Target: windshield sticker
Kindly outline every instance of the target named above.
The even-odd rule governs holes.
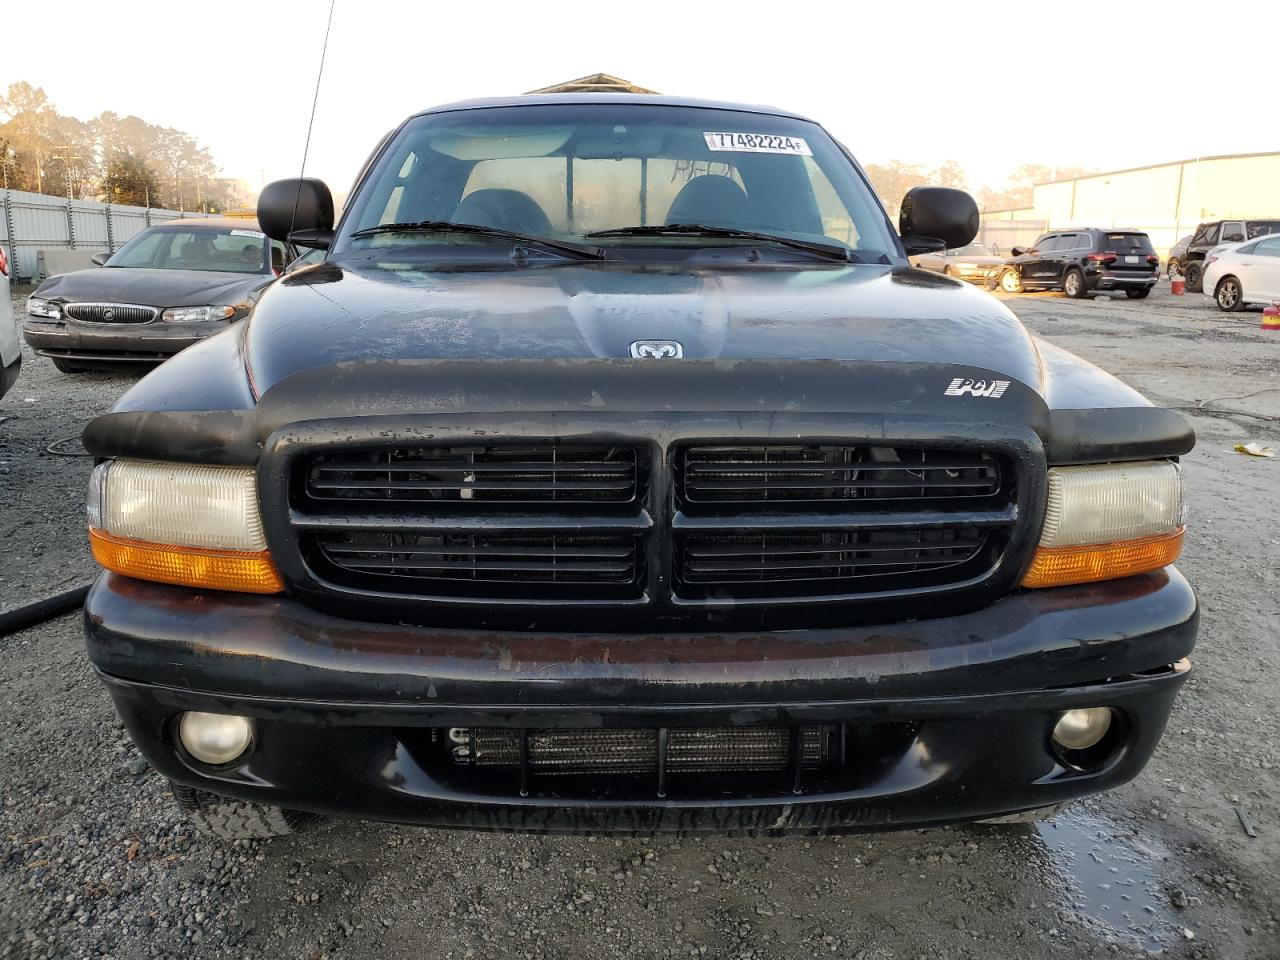
[[[265,239],[265,234],[259,231],[244,229],[233,229],[229,232],[231,236],[239,236],[250,237],[258,239]]]
[[[799,137],[745,133],[715,132],[704,132],[704,138],[708,148],[713,151],[722,152],[739,152],[780,154],[812,156],[812,152],[804,139]]]

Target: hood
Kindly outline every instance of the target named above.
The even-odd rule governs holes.
[[[244,302],[251,293],[271,282],[275,277],[259,274],[254,274],[158,269],[102,267],[65,274],[45,280],[35,292],[34,296],[67,301],[100,301],[137,304],[164,308],[177,306],[218,304],[235,305]]]
[[[1013,314],[995,299],[968,284],[912,268],[871,265],[760,266],[737,269],[683,265],[581,264],[495,269],[361,263],[350,268],[330,262],[290,275],[266,291],[249,321],[243,348],[258,394],[299,370],[346,361],[422,359],[519,359],[628,358],[633,341],[675,340],[689,359],[816,359],[951,363],[994,370],[1041,390],[1041,364],[1034,342]]]

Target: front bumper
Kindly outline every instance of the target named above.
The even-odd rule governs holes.
[[[1098,585],[1016,594],[971,614],[884,626],[742,634],[544,634],[477,632],[352,622],[316,612],[288,599],[197,592],[103,574],[87,599],[85,618],[89,654],[134,739],[156,770],[184,784],[289,808],[440,826],[537,831],[608,832],[842,831],[983,818],[1048,805],[1117,786],[1140,772],[1160,738],[1196,635],[1197,605],[1187,581],[1172,569]],[[841,776],[723,788],[705,776],[656,796],[648,787],[580,790],[549,777],[522,793],[501,779],[470,778],[430,748],[431,738],[447,727],[581,728],[785,725],[842,724],[854,731],[895,730]],[[256,718],[255,748],[242,763],[218,769],[201,766],[175,746],[175,718],[184,709],[243,714]],[[1050,744],[1050,731],[1060,710],[1108,705],[1118,713],[1123,734],[1108,756],[1084,770],[1065,762]]]
[[[23,327],[24,338],[37,354],[61,359],[87,361],[161,361],[195,343],[226,328],[227,321],[178,324],[160,321],[144,324],[123,324],[85,323],[63,320],[49,322],[28,318]]]

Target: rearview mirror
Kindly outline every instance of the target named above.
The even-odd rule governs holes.
[[[331,193],[325,182],[312,178],[294,178],[271,182],[260,193],[257,206],[257,216],[260,227],[270,238],[312,248],[327,249],[333,237],[334,207]]]
[[[963,247],[973,240],[979,230],[979,210],[973,198],[966,192],[946,187],[917,187],[909,190],[902,202],[899,220],[899,231],[908,254],[921,253]]]
[[[100,267],[105,266],[111,255],[111,252],[99,252],[92,255],[91,262],[96,266]]]

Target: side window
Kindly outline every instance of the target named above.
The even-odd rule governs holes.
[[[1258,242],[1252,246],[1252,252],[1262,256],[1275,257],[1280,257],[1280,236],[1276,236]]]
[[[1223,223],[1221,243],[1240,242],[1245,240],[1243,224],[1240,222]]]
[[[1055,252],[1062,249],[1063,237],[1057,235],[1046,237],[1042,243],[1037,246],[1039,252],[1044,253]]]
[[[1252,222],[1246,224],[1246,231],[1249,239],[1252,239],[1274,233],[1280,228],[1280,224],[1273,222],[1262,221],[1264,222]]]
[[[1208,244],[1214,244],[1218,242],[1217,240],[1219,228],[1218,224],[1207,225],[1202,242]]]

